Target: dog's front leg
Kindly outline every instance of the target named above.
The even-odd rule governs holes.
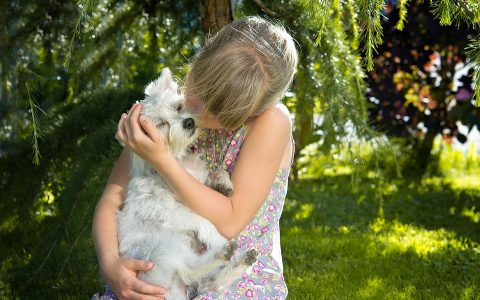
[[[229,196],[233,193],[233,185],[231,181],[230,176],[228,172],[222,168],[219,168],[210,174],[207,180],[206,185],[219,192],[228,197]]]

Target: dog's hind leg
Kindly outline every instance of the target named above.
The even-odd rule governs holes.
[[[187,285],[193,284],[198,281],[202,278],[209,276],[212,272],[218,269],[226,264],[225,258],[218,255],[213,256],[211,253],[206,253],[206,254],[199,256],[195,259],[195,263],[190,263],[191,268],[178,268],[177,270],[178,274]]]
[[[251,265],[256,262],[257,256],[257,250],[251,249],[240,259],[229,262],[220,272],[211,277],[207,281],[202,284],[202,290],[211,290],[215,291],[222,290],[226,288],[232,284],[236,279],[241,278],[242,274],[246,272]]]

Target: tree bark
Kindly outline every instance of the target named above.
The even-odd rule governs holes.
[[[433,146],[434,140],[436,136],[437,132],[433,130],[428,130],[423,140],[420,142],[419,147],[417,150],[417,159],[418,165],[422,174],[425,172],[431,160],[431,153]]]
[[[201,23],[202,29],[205,34],[211,33],[212,34],[216,32],[224,26],[229,23],[233,21],[232,5],[230,0],[200,0],[201,19]]]
[[[311,95],[307,95],[305,86],[303,86],[308,80],[309,76],[308,71],[308,64],[305,60],[301,58],[299,67],[296,75],[296,79],[293,83],[294,90],[297,91],[296,95],[297,99],[295,111],[296,117],[294,123],[294,134],[295,146],[294,161],[292,167],[293,182],[298,182],[299,171],[298,160],[302,149],[311,142],[313,127],[313,105],[306,99],[310,99]]]

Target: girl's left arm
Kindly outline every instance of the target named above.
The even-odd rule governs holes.
[[[118,136],[130,148],[154,166],[165,179],[172,190],[186,205],[198,214],[212,222],[220,233],[228,239],[235,238],[251,220],[264,202],[273,184],[285,150],[290,140],[292,124],[287,110],[278,105],[268,109],[254,120],[250,124],[247,135],[244,141],[231,178],[234,190],[231,196],[227,197],[201,183],[188,173],[168,151],[168,146],[158,134],[154,126],[148,119],[138,120],[139,108],[133,108],[130,117],[125,120],[129,138]]]

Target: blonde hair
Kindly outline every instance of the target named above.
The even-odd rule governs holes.
[[[220,123],[226,128],[238,128],[250,117],[261,113],[282,98],[292,82],[298,60],[298,55],[293,39],[280,23],[273,24],[257,16],[249,16],[234,21],[225,26],[213,36],[207,36],[204,46],[192,60],[182,88],[185,92],[187,88],[189,93],[198,97],[204,105],[204,109],[216,116]]]

